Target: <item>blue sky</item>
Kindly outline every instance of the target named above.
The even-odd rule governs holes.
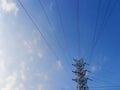
[[[44,39],[40,34],[27,15],[17,0],[0,0],[0,89],[3,90],[55,90],[53,89],[62,90],[73,90],[76,88],[76,84],[71,79],[76,77],[72,72],[75,68],[70,64],[74,63],[72,58],[84,58],[85,61],[91,64],[85,68],[87,68],[92,72],[88,75],[93,81],[88,82],[89,89],[95,89],[94,87],[105,87],[104,90],[112,90],[119,89],[119,87],[108,87],[111,86],[120,86],[119,82],[120,80],[119,76],[120,76],[119,70],[120,64],[119,58],[120,50],[120,24],[119,26],[120,20],[120,14],[119,10],[120,0],[101,0],[101,4],[97,26],[96,25],[97,12],[100,0],[80,0],[79,7],[79,18],[80,25],[79,23],[80,31],[80,53],[78,53],[78,42],[77,19],[78,21],[77,12],[77,0],[57,0],[58,4],[59,11],[58,13],[57,6],[55,0],[40,0],[45,10],[45,13],[38,0],[20,0],[28,12],[32,17],[32,18],[39,28],[39,29],[44,37]],[[96,26],[96,32],[95,40],[97,39],[98,41],[92,53],[92,58],[90,57],[91,49],[94,44],[93,37],[94,39],[95,25]],[[63,25],[62,29],[61,25],[59,17],[59,12],[60,12]],[[106,13],[107,7],[108,5],[108,10]],[[64,28],[64,34],[62,30]],[[46,40],[48,44],[44,41]],[[97,88],[98,89],[102,88]]]

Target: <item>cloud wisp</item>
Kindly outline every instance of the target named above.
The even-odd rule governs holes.
[[[12,2],[13,1],[9,2],[6,0],[0,0],[0,4],[1,8],[0,6],[1,10],[2,10],[9,13],[12,13],[16,16],[18,12],[19,8],[17,7],[16,3]]]
[[[59,60],[57,60],[56,63],[56,67],[58,71],[63,69],[63,65],[61,61]]]

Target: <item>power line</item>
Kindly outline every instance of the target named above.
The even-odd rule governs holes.
[[[91,53],[90,53],[90,61],[91,61],[93,55],[93,52],[95,47],[96,42],[94,38],[94,42],[91,50]],[[108,12],[108,9],[109,9],[110,3],[111,0],[109,0],[107,6],[105,13],[102,24],[104,23],[104,21]],[[101,25],[101,26],[103,26]],[[90,63],[92,63],[90,62]]]
[[[50,45],[47,40],[44,36],[42,32],[41,32],[39,27],[38,26],[34,21],[32,17],[28,12],[20,0],[17,0],[20,5],[23,9],[28,17],[36,28],[36,29],[40,34],[43,39],[48,47],[58,60],[59,60],[59,58],[54,51]]]
[[[59,9],[58,2],[59,1],[55,0],[56,4],[56,8],[58,13],[59,19],[61,26],[62,29],[61,29],[63,33],[64,39],[66,39],[65,34],[65,32],[63,24],[61,15]]]
[[[112,85],[116,85],[120,82],[114,81],[109,81],[107,80],[94,77],[91,76],[91,77],[93,80],[93,82],[101,84],[100,83],[106,84],[107,82],[110,86],[110,83]]]
[[[42,4],[41,0],[38,0],[39,3],[43,10],[44,14],[45,15],[50,26],[53,30],[54,30],[52,22],[50,21],[49,16],[48,16],[43,4]],[[62,51],[64,53],[64,57],[66,55],[65,52],[65,50],[61,45],[58,40],[57,36],[54,34],[55,40],[55,41],[58,45],[58,46]],[[69,62],[69,64],[70,64],[70,63]]]
[[[93,52],[100,38],[104,28],[107,23],[107,21],[109,17],[114,9],[116,5],[119,0],[116,0],[113,5],[111,9],[113,9],[108,13],[108,12],[109,6],[110,8],[110,0],[109,1],[109,2],[108,2],[106,11],[104,17],[102,24],[100,28],[100,32],[99,33],[97,38],[96,36],[96,41],[94,43],[92,47],[92,51],[90,57],[90,62],[92,60]],[[107,12],[108,14],[107,16]]]
[[[114,9],[116,5],[119,0],[116,0],[113,4],[113,5],[111,9],[113,9],[108,13],[108,17],[107,15],[105,19],[104,17],[104,20],[102,24],[104,25],[101,25],[100,30],[100,32],[96,40],[95,47],[103,31],[105,26],[107,23],[108,19],[112,13],[112,12]]]
[[[110,79],[114,76],[108,76],[107,74],[113,74],[115,72],[110,72],[107,70],[108,71],[104,70],[106,71],[102,70],[102,72],[106,74],[102,74],[104,75],[102,76],[106,78],[106,79]],[[93,72],[90,74],[93,74],[94,76],[98,73]]]
[[[56,58],[57,60],[61,60],[59,58],[51,46],[48,42],[46,38],[45,38],[43,34],[40,30],[40,29],[36,23],[34,21],[32,17],[24,6],[20,0],[18,0],[18,2],[25,12],[28,17],[31,21],[35,27],[36,29],[40,34],[43,39],[50,50]],[[71,71],[71,70],[70,69],[70,71]]]
[[[45,15],[50,26],[53,28],[53,26],[49,18],[49,16],[48,16],[46,11],[41,1],[39,0],[38,1],[40,5],[43,10],[44,14]]]
[[[102,0],[99,0],[98,7],[96,20],[95,25],[93,36],[93,41],[92,39],[93,43],[92,47],[94,46],[96,36],[98,23],[100,11],[101,6],[102,2]],[[94,48],[91,48],[90,57],[90,61],[92,59],[92,55],[93,49]]]
[[[120,88],[120,85],[116,86],[104,86],[92,87],[89,88],[93,89],[107,89],[110,88],[108,89],[113,88]]]
[[[102,0],[99,0],[98,6],[97,15],[96,19],[94,32],[93,35],[93,41],[94,43],[95,39],[97,31],[98,22],[99,18],[100,10],[102,2]]]
[[[99,28],[103,28],[102,27],[104,24],[107,17],[110,6],[110,4],[111,0],[108,0],[108,3],[106,9],[105,14],[103,18],[103,20],[100,26],[102,26]],[[100,29],[100,30],[101,30],[102,29]],[[99,34],[99,33],[98,32],[98,34]]]
[[[59,8],[58,2],[59,1],[55,0],[56,4],[56,8],[58,13],[60,23],[62,30],[61,28],[63,35],[63,37],[65,42],[65,47],[68,48],[66,46],[67,46],[66,42],[67,42],[65,34],[65,30],[63,24],[62,19]],[[72,57],[70,53],[67,53],[69,57]],[[67,51],[69,50],[65,50]],[[65,48],[64,47],[64,49],[65,49]]]
[[[80,26],[79,18],[80,20],[79,15],[79,0],[77,0],[77,26],[78,38],[78,58],[80,55],[80,29],[79,24]]]

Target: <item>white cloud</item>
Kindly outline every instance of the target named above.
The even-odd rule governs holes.
[[[23,44],[27,50],[29,54],[37,53],[35,54],[40,58],[44,57],[43,56],[43,52],[42,54],[41,50],[37,52],[36,50],[37,44],[36,46],[37,42],[35,38],[34,40],[23,40]]]
[[[0,70],[3,71],[5,70],[5,65],[3,61],[1,59],[0,64]]]
[[[5,71],[5,62],[4,55],[1,49],[0,51],[0,70],[1,72]]]
[[[94,72],[98,69],[97,68],[96,66],[91,66],[91,71]]]
[[[56,66],[57,70],[62,70],[63,68],[62,62],[59,60],[57,61],[56,62]]]
[[[15,90],[26,90],[23,84],[24,83],[19,83],[15,88]]]
[[[41,73],[36,73],[35,76],[36,76],[43,80],[44,81],[48,81],[49,79],[48,75],[46,73],[40,72]]]
[[[47,74],[44,74],[44,80],[47,81],[49,80],[47,79],[49,79]]]
[[[38,86],[38,90],[43,90],[43,85],[41,84],[39,85]]]
[[[26,76],[24,72],[24,71],[21,70],[20,74],[21,72],[21,78],[24,82],[26,80]]]
[[[26,63],[22,61],[21,64],[20,76],[23,81],[25,81],[27,77],[26,76],[26,72],[25,74],[26,70],[27,66],[26,68]]]
[[[13,2],[12,1],[10,2],[9,0],[9,2],[6,0],[0,0],[0,5],[2,10],[9,13],[12,13],[16,16],[19,9],[18,9],[17,5]]]
[[[39,77],[45,81],[48,81],[49,79],[48,75],[44,73],[38,73],[34,74],[38,77]]]
[[[15,72],[13,72],[13,74],[6,77],[6,79],[3,79],[1,84],[3,84],[0,89],[1,90],[26,90],[26,89],[23,83],[19,82],[18,78],[19,78],[17,73]]]
[[[37,53],[39,54],[37,54],[39,58],[42,58],[43,56],[44,55],[40,52]]]
[[[5,81],[6,81],[5,85],[2,89],[1,87],[1,90],[13,90],[16,83],[17,78],[16,73],[13,73],[13,75],[7,77]]]
[[[24,39],[23,44],[23,45],[27,48],[29,53],[33,53],[33,43],[30,41],[25,41]]]

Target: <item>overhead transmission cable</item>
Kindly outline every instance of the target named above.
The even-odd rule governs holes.
[[[59,22],[60,20],[61,29],[62,31],[65,44],[65,48],[63,49],[67,48],[67,46],[66,42],[67,42],[65,33],[65,29],[63,25],[62,17],[61,16],[59,7],[58,2],[59,1],[55,0],[57,12],[58,12]],[[69,57],[73,58],[72,57],[70,53],[67,53]],[[68,51],[67,49],[66,51]]]
[[[108,0],[108,3],[106,9],[105,14],[103,18],[103,20],[100,26],[100,30],[99,31],[101,30],[101,26],[102,28],[108,15],[109,10],[110,8],[111,0]],[[98,34],[99,34],[99,33],[98,32]],[[97,36],[96,35],[96,37],[97,37]]]
[[[104,86],[92,87],[89,88],[93,89],[105,89],[116,88],[120,88],[120,84],[119,86]]]
[[[116,85],[120,83],[115,81],[113,82],[114,81],[109,81],[104,79],[100,79],[95,77],[91,77],[95,80],[92,81],[95,83],[99,83],[100,85],[100,83],[104,85],[104,84],[108,83],[110,85]],[[97,81],[96,82],[96,80],[97,80]]]
[[[26,9],[20,0],[17,0],[20,5],[23,9],[28,17],[31,21],[35,27],[36,29],[40,34],[43,39],[48,47],[58,60],[59,60],[59,58],[54,51],[51,46],[48,42],[46,38],[45,38],[43,34],[40,30],[40,29],[36,23],[34,21],[32,17]]]
[[[92,58],[93,48],[95,41],[97,30],[98,22],[100,14],[101,4],[102,4],[102,0],[99,0],[98,7],[96,20],[95,25],[93,36],[93,41],[92,39],[93,44],[91,48],[90,55],[90,61]]]
[[[57,60],[61,60],[59,58],[51,46],[48,42],[44,35],[40,30],[40,29],[33,19],[32,17],[24,6],[20,0],[17,0],[20,5],[23,9],[30,20],[35,27],[36,29],[39,33],[43,39],[50,50],[56,58]]]
[[[90,61],[92,60],[93,52],[95,47],[96,41],[95,37],[96,38],[95,36],[97,35],[94,36],[94,41],[92,47],[90,55]],[[108,10],[110,6],[110,1],[112,0],[109,0],[106,8],[104,17],[103,18],[103,22],[101,23],[104,23],[104,19],[105,19],[108,13]],[[88,62],[90,63],[92,62]]]
[[[53,30],[54,30],[52,22],[50,21],[49,16],[48,16],[43,4],[42,4],[41,0],[38,0],[38,1],[40,5],[43,10],[44,14],[45,15],[50,26]],[[57,36],[54,34],[55,40],[58,45],[59,49],[60,48],[64,54],[64,57],[66,55],[65,52],[65,50],[61,45],[58,40]],[[68,63],[69,63],[69,62],[68,61]]]
[[[95,38],[97,38],[95,43],[95,47],[99,39],[100,38],[103,31],[105,27],[105,25],[106,25],[109,18],[115,8],[116,5],[119,0],[116,0],[113,4],[112,8],[111,9],[111,10],[106,17],[105,19],[104,17],[104,20],[102,24],[104,25],[101,25],[100,30],[100,34],[99,32],[98,37]]]
[[[100,31],[97,37],[96,38],[96,39],[92,47],[92,51],[90,57],[90,61],[92,60],[93,52],[100,38],[105,26],[107,23],[109,17],[114,9],[116,5],[119,0],[116,0],[113,4],[112,9],[111,7],[112,10],[108,13],[110,5],[110,0],[109,1],[107,5],[107,9],[106,9],[103,21],[100,27]],[[92,62],[90,62],[90,63],[91,63]]]
[[[79,57],[81,53],[80,52],[80,25],[79,27],[80,23],[79,18],[80,20],[79,10],[80,6],[79,8],[79,0],[77,0],[77,30],[78,34],[77,32],[78,36],[78,57]]]
[[[99,18],[100,14],[101,4],[102,4],[102,0],[99,0],[98,7],[96,20],[95,25],[93,36],[93,42],[95,42],[95,41],[96,37],[95,39],[96,36],[98,23]]]

